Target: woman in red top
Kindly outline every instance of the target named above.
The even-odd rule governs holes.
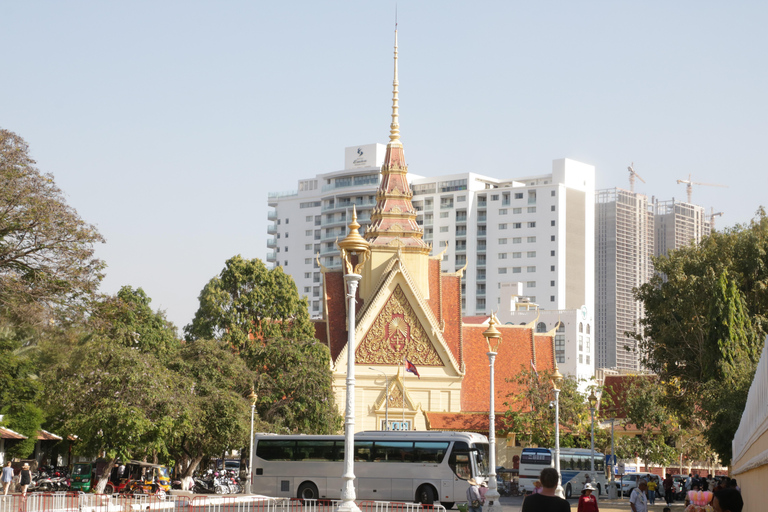
[[[592,495],[594,488],[591,483],[587,483],[583,488],[581,497],[579,498],[577,512],[599,512],[598,505],[596,497]]]

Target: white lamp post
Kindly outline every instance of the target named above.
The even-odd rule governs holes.
[[[363,265],[370,255],[370,245],[359,233],[355,206],[353,205],[352,221],[349,225],[349,232],[343,240],[337,243],[340,250],[345,273],[344,279],[347,286],[348,314],[348,324],[346,396],[344,465],[343,478],[342,501],[336,512],[361,512],[355,501],[356,495],[354,484],[355,477],[354,470],[354,436],[355,414],[354,406],[355,378],[355,322],[356,294],[359,282],[362,277],[359,273]],[[356,261],[352,260],[356,255]]]
[[[254,425],[254,421],[255,407],[257,399],[257,395],[252,387],[251,393],[247,396],[251,401],[251,427],[250,431],[249,454],[249,463],[248,470],[247,479],[249,486],[248,492],[251,492],[253,483],[252,479],[253,449]]]
[[[597,399],[594,393],[594,390],[592,390],[590,396],[588,397],[588,401],[590,405],[589,409],[591,414],[591,460],[590,458],[591,466],[591,482],[596,482],[595,477],[594,458],[595,454],[594,445],[594,420],[595,410]]]
[[[486,500],[485,512],[502,512],[502,507],[499,501],[500,496],[497,487],[496,473],[495,416],[494,364],[498,349],[502,340],[501,334],[496,327],[499,323],[494,314],[492,313],[490,319],[488,328],[483,333],[487,343],[489,351],[486,353],[489,359],[490,371],[490,396],[489,419],[489,461],[488,490],[485,496]]]
[[[386,373],[381,370],[376,369],[371,367],[368,368],[373,371],[378,372],[385,376],[386,385],[385,392],[385,429],[383,430],[389,431],[388,411],[389,395],[388,377]]]
[[[555,371],[552,377],[553,383],[553,388],[555,396],[555,468],[558,473],[558,484],[556,490],[556,495],[564,499],[564,494],[561,482],[562,481],[560,473],[560,450],[559,427],[559,399],[560,387],[564,378],[555,365]]]

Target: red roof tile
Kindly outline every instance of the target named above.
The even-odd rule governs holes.
[[[50,441],[48,440],[59,441],[63,439],[59,436],[50,432],[40,429],[37,433],[37,439],[39,440]]]
[[[530,362],[533,358],[532,330],[517,326],[497,326],[502,335],[502,342],[499,347],[494,366],[495,374],[495,409],[498,414],[508,409],[503,403],[510,401],[509,395],[519,391],[516,385],[506,381],[521,371],[530,367]],[[463,411],[489,411],[489,387],[490,373],[487,342],[483,336],[486,326],[480,325],[464,325],[463,334],[466,371],[461,390],[461,407]],[[536,336],[538,370],[553,370],[553,352],[552,337]]]
[[[27,439],[27,437],[14,431],[4,427],[0,427],[0,438],[7,439]]]
[[[487,412],[475,413],[453,413],[425,412],[428,430],[472,431],[486,434],[488,433],[489,417]],[[495,416],[495,423],[497,430],[503,430],[507,428],[505,416]]]

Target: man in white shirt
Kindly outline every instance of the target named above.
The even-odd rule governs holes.
[[[646,481],[642,479],[638,481],[638,486],[634,489],[632,491],[630,498],[630,506],[633,512],[648,512],[648,504],[646,495],[647,485]]]

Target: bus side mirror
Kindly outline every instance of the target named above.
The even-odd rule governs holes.
[[[477,454],[477,461],[479,462],[483,462],[483,453],[479,452]]]

